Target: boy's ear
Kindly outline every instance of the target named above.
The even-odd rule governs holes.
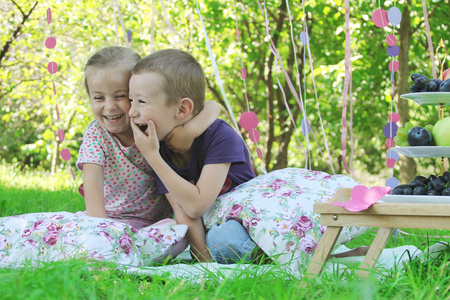
[[[179,101],[178,105],[177,118],[181,120],[191,116],[192,113],[194,109],[194,102],[189,98],[183,98]]]

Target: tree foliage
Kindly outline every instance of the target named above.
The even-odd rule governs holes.
[[[257,147],[263,150],[264,158],[255,162],[269,170],[290,166],[305,167],[332,172],[327,162],[331,160],[336,173],[344,173],[341,144],[343,91],[345,68],[345,16],[344,1],[305,1],[305,7],[302,3],[283,0],[249,1],[215,0],[201,1],[173,0],[118,1],[125,28],[124,32],[118,12],[114,12],[111,1],[64,1],[32,2],[15,0],[0,3],[4,31],[0,33],[0,129],[0,156],[8,162],[16,161],[22,165],[47,169],[64,166],[58,159],[60,146],[69,147],[74,158],[82,139],[82,134],[92,115],[83,85],[83,66],[89,56],[102,47],[117,44],[127,46],[126,37],[128,28],[132,33],[131,47],[143,56],[160,49],[174,47],[191,52],[205,68],[209,99],[213,99],[227,107],[211,63],[202,26],[202,17],[227,98],[237,119],[244,111],[251,110],[258,114],[261,139],[256,145],[247,139],[247,132],[241,131],[255,157]],[[357,169],[376,174],[385,169],[386,149],[383,129],[391,109],[391,89],[385,38],[392,28],[384,30],[374,26],[371,17],[378,4],[373,1],[351,1],[350,8],[352,63],[353,127],[355,155],[353,159]],[[408,64],[411,70],[432,75],[421,1],[398,1],[397,6],[402,10],[408,6],[411,18],[411,41]],[[437,0],[429,3],[430,22],[433,44],[435,49],[441,39],[449,46],[450,35],[447,21],[450,16],[449,0]],[[411,105],[409,115],[417,123],[434,123],[437,119],[436,108]],[[301,131],[302,111],[290,88],[290,83],[303,100],[306,114],[315,135],[304,136]],[[55,49],[45,49],[44,42],[49,35],[58,39]],[[59,71],[53,76],[45,68],[51,60],[59,63]],[[310,38],[309,49],[301,43],[299,34],[307,29]],[[66,140],[61,144],[55,135],[58,127],[66,131]],[[47,25],[45,16],[48,7],[52,8],[53,22]],[[244,66],[248,74],[244,84],[240,71]],[[61,114],[61,122],[57,121],[55,109],[57,104]],[[231,121],[229,112],[224,108],[222,117]],[[388,9],[393,5],[392,1],[385,1],[382,8]],[[57,89],[57,96],[53,95],[51,86],[54,81]],[[275,56],[271,42],[279,54],[281,61]],[[396,90],[400,95],[408,91]],[[286,70],[288,81],[281,66]]]

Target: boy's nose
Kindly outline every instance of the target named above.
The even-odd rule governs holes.
[[[116,104],[114,100],[108,99],[110,100],[106,100],[106,104],[105,105],[108,110],[112,111],[116,108]]]
[[[133,105],[131,105],[129,112],[129,116],[132,118],[136,117],[136,110],[135,110]]]

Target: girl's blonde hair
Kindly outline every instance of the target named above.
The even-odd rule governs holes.
[[[133,68],[136,64],[141,58],[139,54],[128,48],[119,46],[110,46],[102,49],[97,52],[89,58],[85,66],[84,71],[84,81],[87,92],[89,95],[89,89],[87,81],[88,77],[92,71],[98,68],[115,68],[118,72],[123,72],[127,79],[129,80],[131,76]]]

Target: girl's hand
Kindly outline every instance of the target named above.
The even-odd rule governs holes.
[[[139,127],[132,118],[130,122],[132,128],[135,141],[136,144],[139,149],[144,155],[147,158],[145,154],[149,154],[153,152],[159,153],[159,141],[157,137],[155,125],[152,120],[148,121],[147,134],[143,132]],[[148,156],[151,157],[151,155]]]

